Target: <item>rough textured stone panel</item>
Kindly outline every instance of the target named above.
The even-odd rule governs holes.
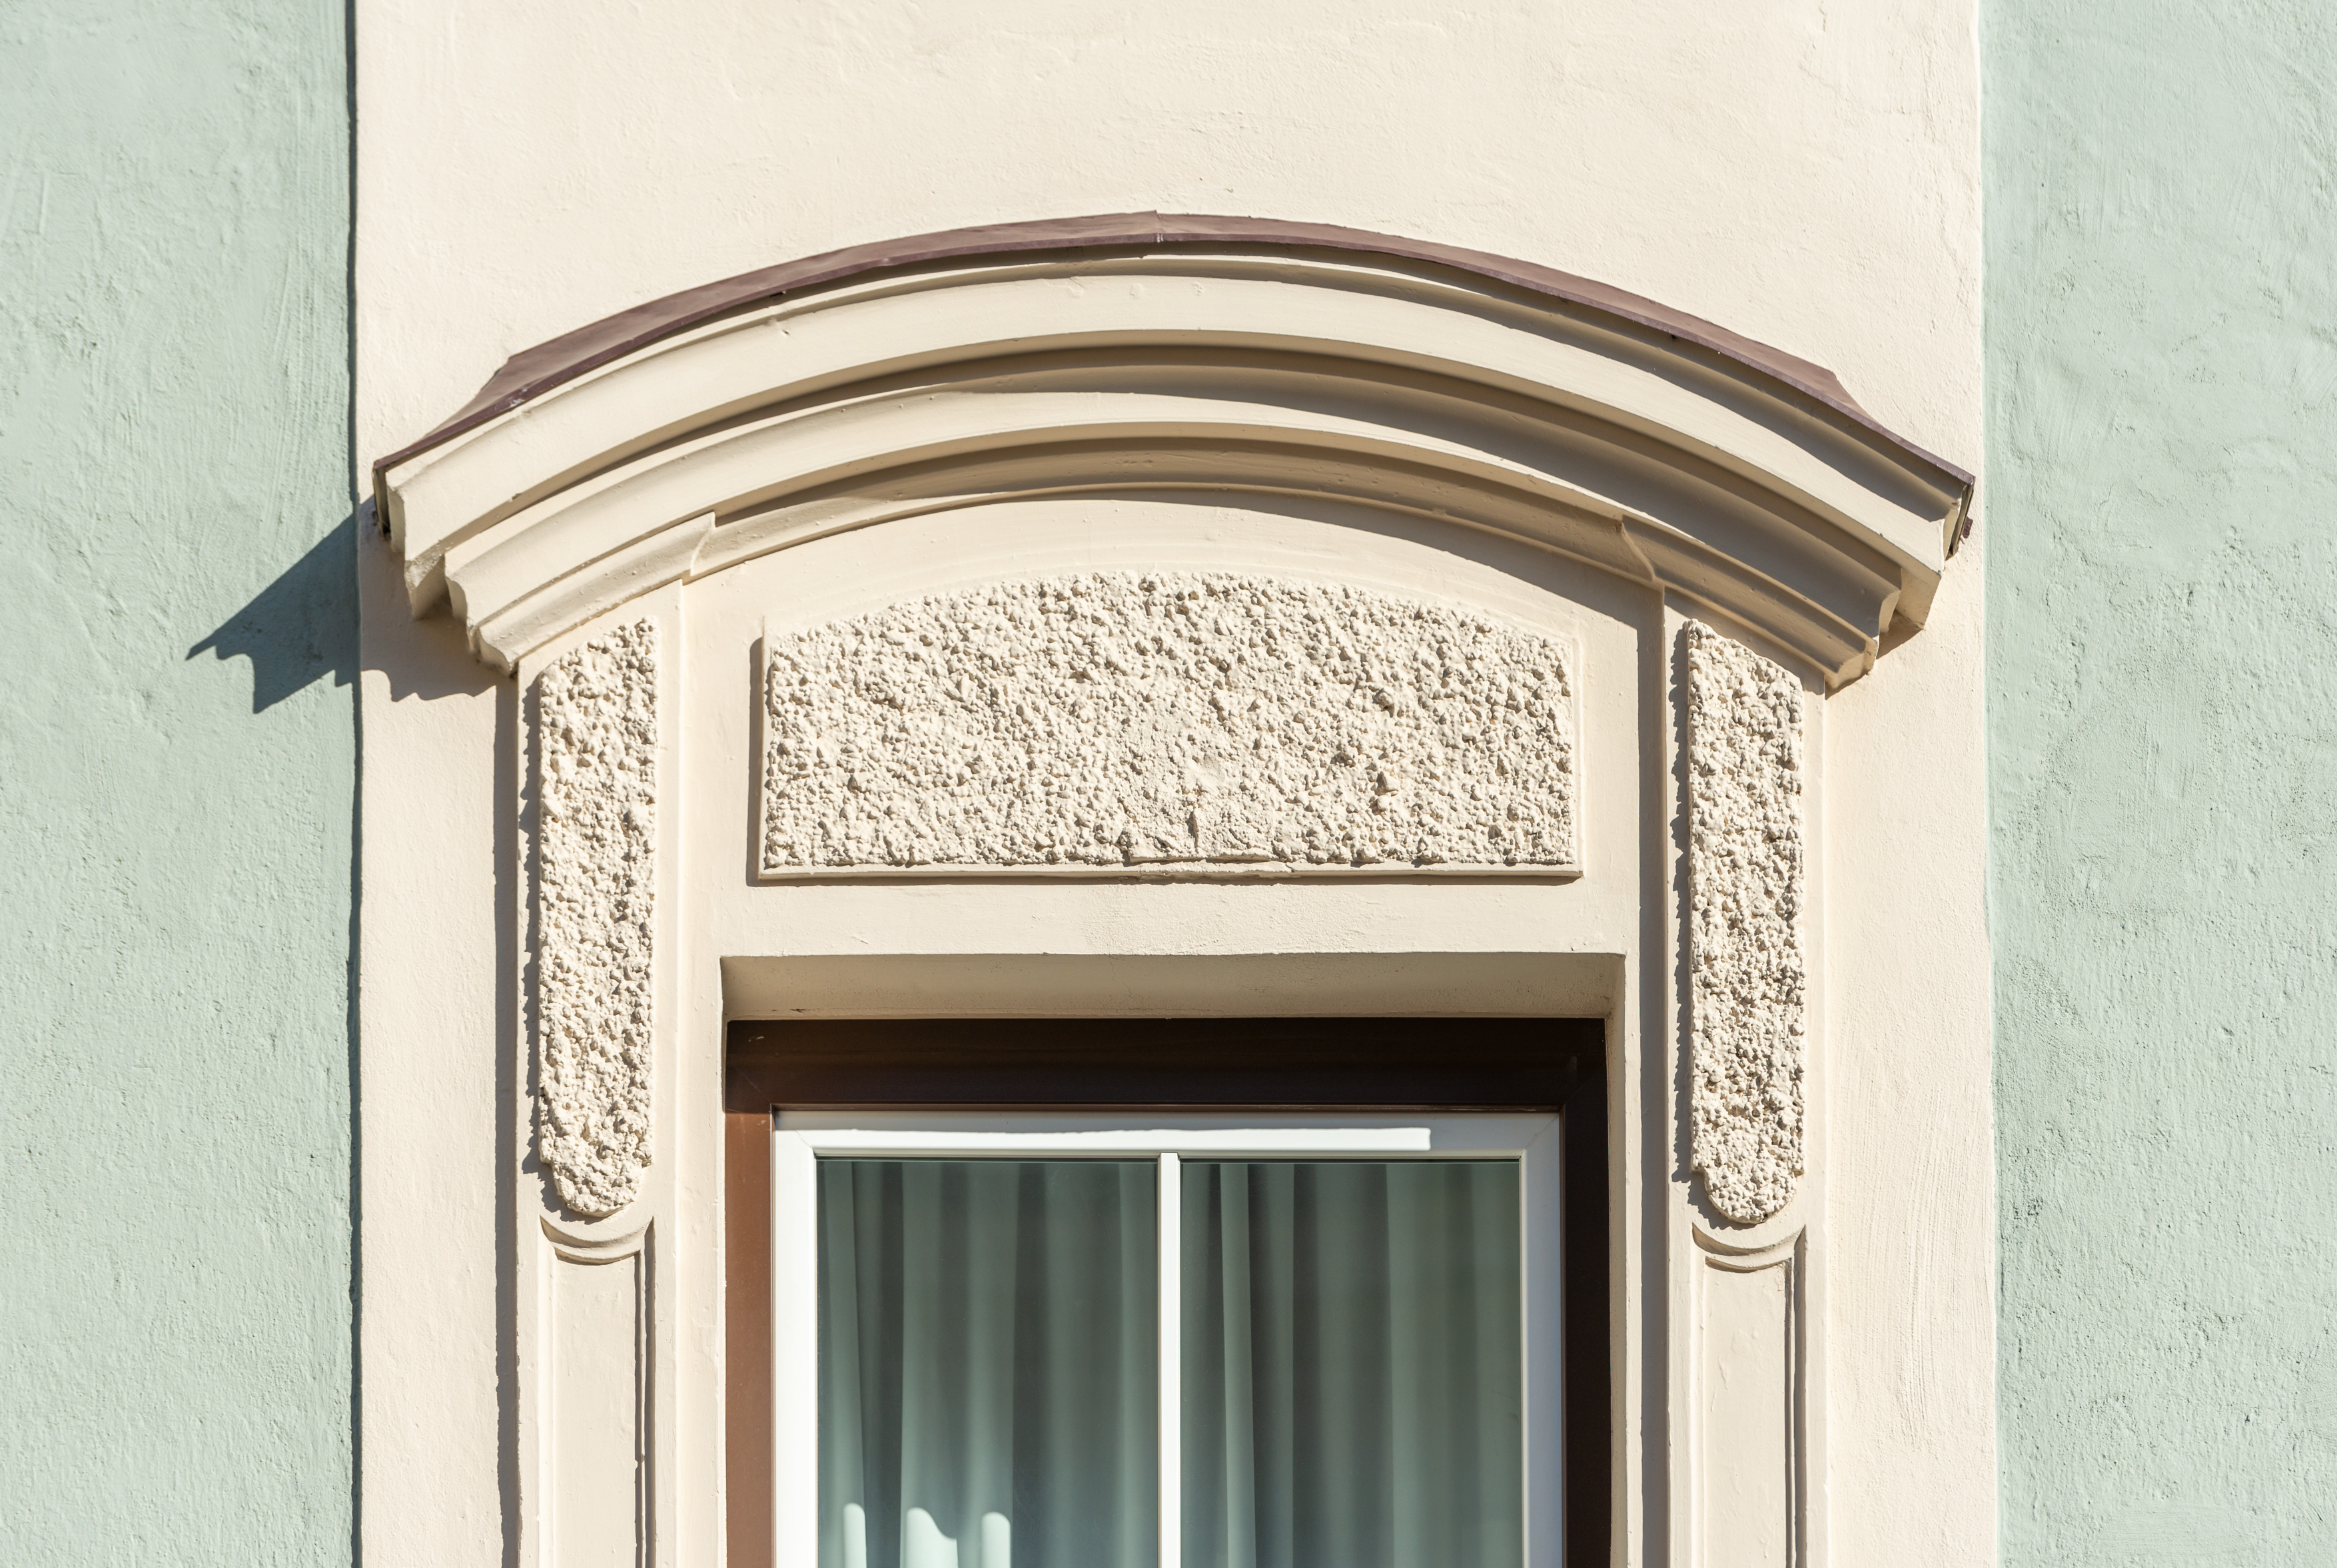
[[[652,953],[655,884],[658,630],[646,619],[591,641],[552,664],[539,680],[540,801],[535,970],[540,1048],[538,1148],[567,1208],[582,1215],[611,1214],[636,1197],[651,1151]]]
[[[1802,687],[1787,670],[1708,628],[1692,623],[1683,630],[1687,684],[1693,1162],[1716,1210],[1734,1222],[1757,1223],[1785,1207],[1803,1170],[1805,966],[1798,920],[1804,897]]]
[[[852,870],[904,872],[1045,868],[1073,872],[1555,871],[1576,863],[1574,695],[1568,646],[1466,612],[1359,590],[1224,574],[1090,573],[956,591],[772,638],[768,650],[761,868],[770,876]]]

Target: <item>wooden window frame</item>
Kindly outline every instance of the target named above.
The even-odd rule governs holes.
[[[771,1138],[777,1110],[1447,1112],[1546,1112],[1559,1115],[1562,1144],[1565,1561],[1579,1565],[1609,1562],[1611,1538],[1610,1250],[1605,1020],[1594,1018],[1371,1019],[1314,1017],[1226,1019],[738,1020],[728,1026],[725,1079],[726,1531],[729,1568],[774,1568]]]

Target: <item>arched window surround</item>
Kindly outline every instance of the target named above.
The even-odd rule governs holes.
[[[1873,422],[1826,371],[1631,295],[1526,264],[1352,229],[1145,213],[931,235],[772,268],[643,306],[515,357],[464,411],[375,467],[376,502],[415,615],[451,614],[482,662],[518,677],[514,1115],[526,1124],[515,1272],[523,1561],[549,1563],[592,1467],[634,1464],[631,1518],[648,1562],[708,1560],[701,1490],[719,1486],[719,1394],[705,1336],[720,1313],[706,1111],[721,1019],[772,1013],[1180,1011],[1238,987],[1247,1010],[1560,1013],[1608,1019],[1617,1151],[1617,1535],[1628,1561],[1700,1561],[1715,1531],[1774,1528],[1793,1563],[1823,1561],[1824,1534],[1823,846],[1816,838],[1826,700],[1922,623],[1970,520],[1972,477]],[[1592,851],[1565,868],[1457,867],[1455,896],[1519,880],[1642,911],[1627,934],[1447,952],[1426,933],[1360,939],[1357,952],[1085,952],[873,951],[865,961],[723,947],[689,908],[714,885],[697,840],[738,832],[748,814],[697,803],[707,769],[762,778],[765,687],[719,736],[699,730],[710,677],[683,672],[721,593],[768,592],[786,552],[948,515],[982,529],[1019,506],[1090,502],[1131,516],[1168,497],[1399,521],[1408,541],[1491,540],[1561,560],[1585,604],[1638,595],[1638,643],[1595,628],[1572,644],[1570,679],[1640,663],[1581,719],[1589,770],[1629,768],[1628,822],[1591,821]],[[636,1402],[639,1453],[630,1460],[573,1425],[588,1398]],[[1726,1105],[1791,1078],[1791,1135],[1747,1129]],[[1784,1509],[1759,1524],[1716,1517],[1718,1475]],[[942,868],[947,893],[978,914],[1000,884],[993,868]],[[1732,1335],[1779,1358],[1776,1388],[1732,1378]],[[1169,880],[1256,879],[1282,868],[1197,862],[1161,869]],[[787,899],[750,864],[724,900]],[[1091,895],[1122,906],[1158,889],[1133,873]],[[1357,885],[1425,883],[1427,867],[1379,867]],[[1040,580],[1126,565],[1060,558]],[[1398,569],[1384,560],[1357,575],[1384,597]],[[1234,576],[1282,580],[1237,550]]]

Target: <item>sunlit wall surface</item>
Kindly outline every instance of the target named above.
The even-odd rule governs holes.
[[[0,1560],[10,1563],[327,1564],[350,1556],[352,1460],[349,963],[354,763],[347,302],[349,139],[344,7],[336,4],[179,0],[168,5],[29,0],[0,6],[0,1174],[13,1236],[0,1289]]]
[[[2007,1564],[2294,1563],[2325,1559],[2337,1504],[2337,1284],[2323,1232],[2337,1205],[2337,266],[2336,9],[2302,0],[2202,6],[2171,0],[1992,0],[1983,10],[1989,432],[1981,531],[1988,581],[2000,1317],[1999,1404],[2003,1554]]]

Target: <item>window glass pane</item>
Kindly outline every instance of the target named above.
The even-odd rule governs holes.
[[[1157,1165],[1150,1162],[822,1159],[817,1172],[820,1568],[1151,1568],[1157,1552]]]
[[[1515,1162],[1187,1162],[1181,1173],[1182,1553],[1184,1568],[1518,1568],[1522,1557],[1520,1195]]]

